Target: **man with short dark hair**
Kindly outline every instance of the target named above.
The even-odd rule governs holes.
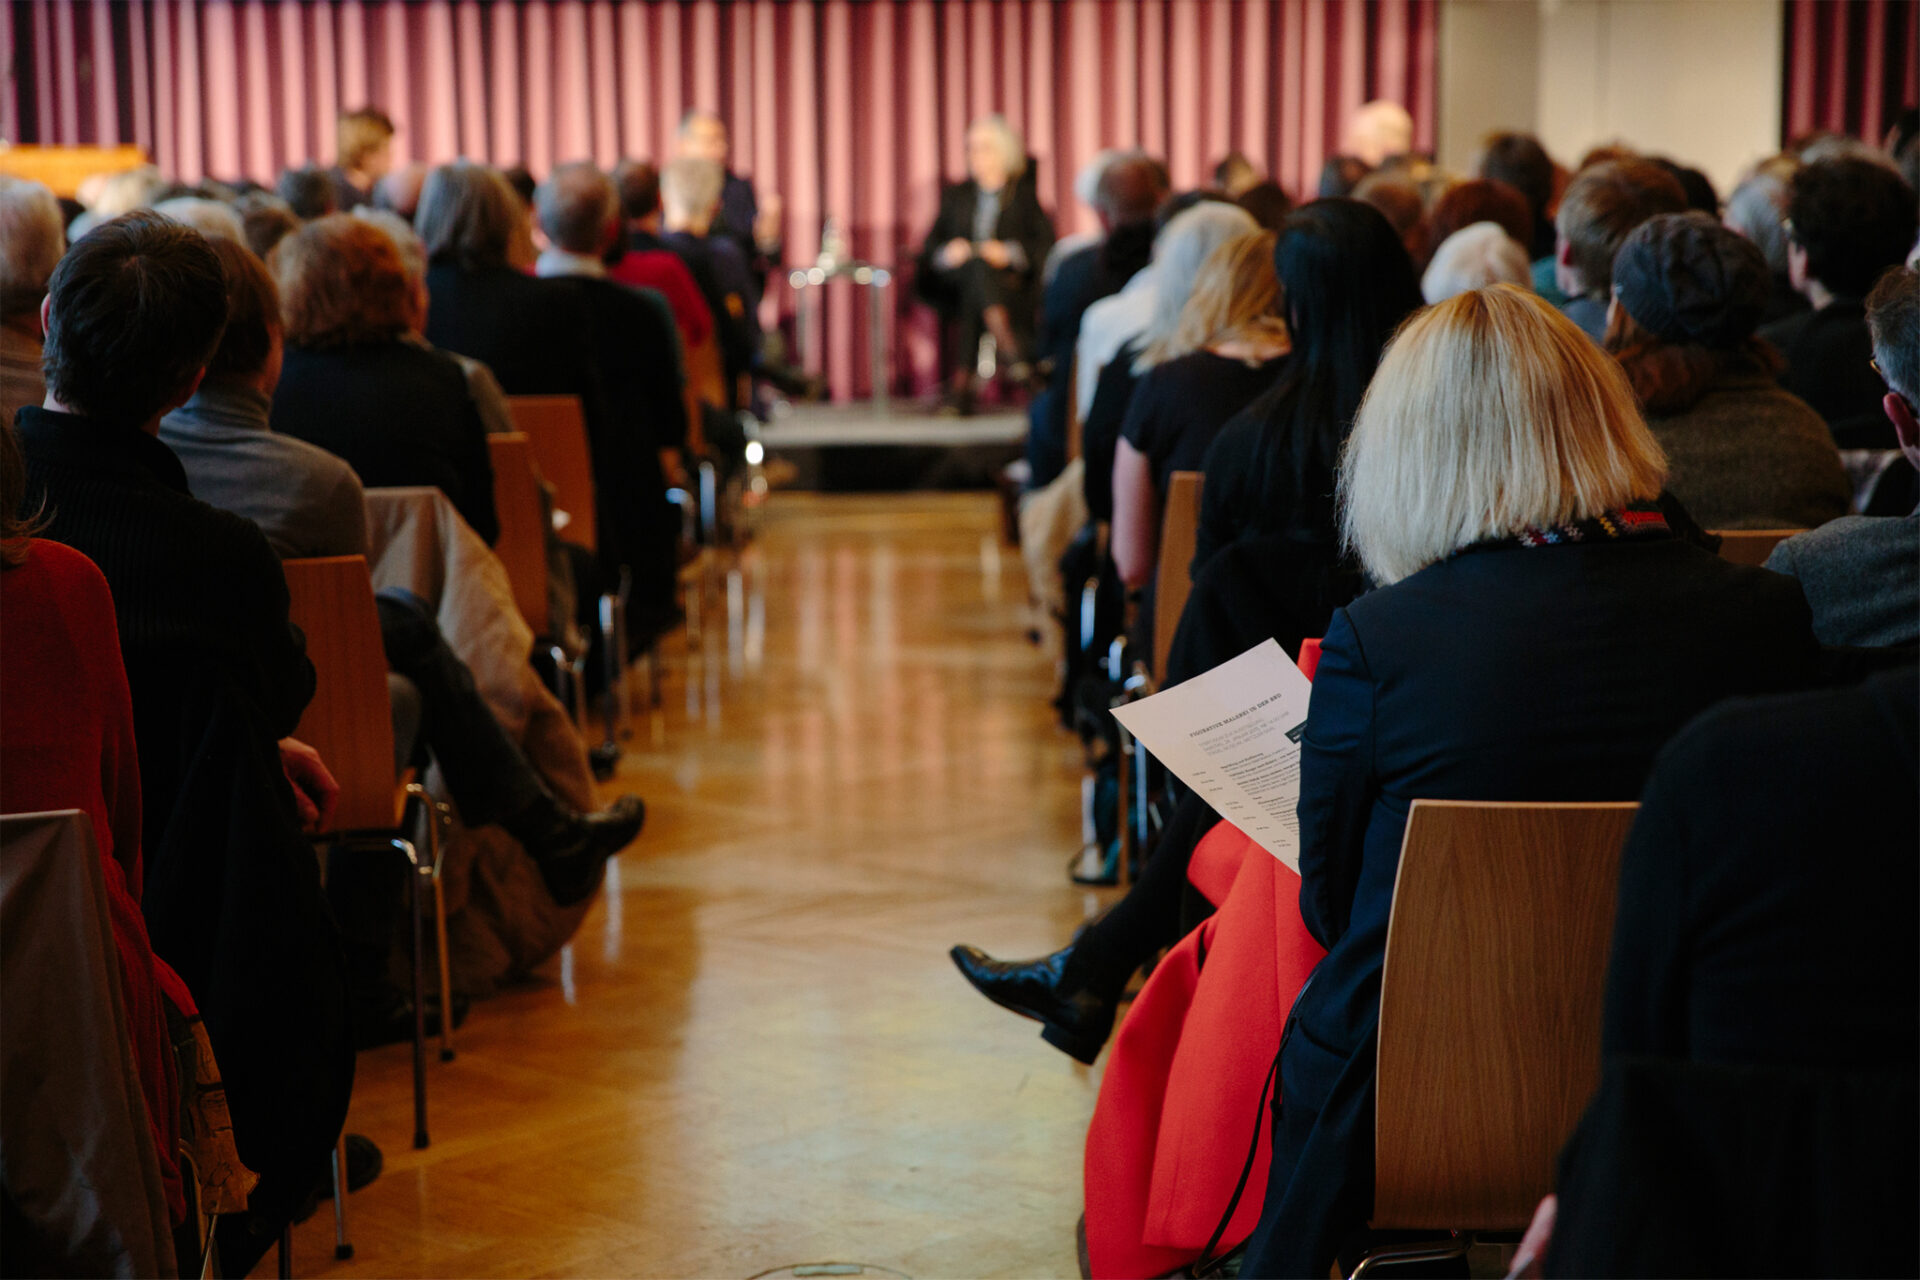
[[[1651,161],[1628,159],[1600,163],[1583,170],[1568,187],[1556,214],[1554,261],[1557,287],[1569,299],[1560,309],[1598,343],[1605,336],[1614,257],[1631,232],[1654,215],[1684,211],[1687,197],[1679,181]]]
[[[1555,242],[1555,228],[1548,211],[1551,204],[1555,178],[1553,162],[1537,139],[1528,133],[1498,132],[1487,138],[1479,166],[1478,177],[1505,182],[1525,195],[1534,217],[1534,238],[1528,249],[1535,260],[1551,256]]]
[[[1883,386],[1868,364],[1873,350],[1863,300],[1883,271],[1903,263],[1920,221],[1915,192],[1892,169],[1870,160],[1852,156],[1816,161],[1796,171],[1790,181],[1787,215],[1789,279],[1813,309],[1762,328],[1758,334],[1778,347],[1788,360],[1780,385],[1805,400],[1823,416],[1842,450],[1885,451],[1897,447],[1882,410]]]
[[[1798,578],[1812,610],[1816,636],[1829,645],[1878,646],[1912,645],[1920,641],[1920,506],[1903,516],[1847,516],[1781,542],[1769,558],[1765,567]],[[1874,353],[1871,367],[1884,382],[1882,405],[1905,459],[1891,465],[1920,469],[1920,271],[1903,265],[1885,273],[1864,303]]]
[[[19,410],[17,428],[27,473],[26,509],[48,512],[45,535],[91,557],[109,581],[132,700],[140,770],[147,891],[143,904],[156,952],[178,971],[200,1004],[225,1080],[241,1160],[264,1177],[245,1214],[221,1221],[223,1262],[244,1274],[305,1198],[341,1129],[353,1070],[339,944],[300,821],[323,823],[337,788],[315,752],[289,739],[316,687],[277,557],[254,524],[192,498],[180,461],[155,435],[161,416],[195,395],[230,315],[225,276],[216,253],[199,233],[150,210],[103,222],[76,243],[54,271],[42,309],[47,387],[44,407]]]

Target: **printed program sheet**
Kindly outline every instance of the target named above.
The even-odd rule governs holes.
[[[1159,761],[1238,828],[1297,873],[1299,842],[1296,807],[1299,798],[1301,741],[1305,729],[1311,684],[1275,641],[1268,640],[1237,657],[1183,683],[1114,711],[1117,718]]]

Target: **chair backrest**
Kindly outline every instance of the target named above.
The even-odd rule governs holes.
[[[711,332],[699,344],[685,348],[683,355],[687,380],[684,394],[687,405],[689,433],[687,450],[694,454],[705,453],[705,443],[703,406],[724,410],[727,403],[724,364],[715,335]]]
[[[516,430],[527,436],[538,471],[555,490],[557,507],[568,513],[569,521],[561,533],[565,540],[596,551],[598,545],[593,463],[581,400],[572,396],[514,396],[507,399]]]
[[[1636,804],[1475,803],[1419,800],[1412,805],[1395,888],[1380,991],[1374,1228],[1525,1229],[1539,1200],[1553,1189],[1554,1161],[1598,1082],[1603,989],[1616,900],[1620,853]]]
[[[548,568],[542,499],[528,437],[519,432],[487,437],[495,481],[495,505],[501,532],[493,550],[507,572],[517,607],[537,635],[552,635],[548,586]]]
[[[1721,530],[1709,531],[1723,539],[1719,551],[1720,557],[1736,564],[1762,566],[1778,542],[1806,530],[1794,528],[1761,530]]]
[[[380,625],[367,563],[361,555],[288,560],[282,563],[290,594],[292,620],[305,632],[307,653],[316,671],[316,691],[293,736],[319,751],[341,788],[331,829],[343,831],[388,829],[396,825],[397,815],[391,708]]]
[[[1203,473],[1184,471],[1170,475],[1165,505],[1154,591],[1155,607],[1153,642],[1154,677],[1164,683],[1168,654],[1191,587],[1190,569],[1196,545],[1203,481]]]

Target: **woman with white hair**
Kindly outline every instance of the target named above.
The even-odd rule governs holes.
[[[61,208],[51,189],[40,183],[0,173],[0,427],[10,425],[15,411],[24,406],[39,406],[45,397],[40,312],[49,279],[67,248]]]
[[[993,337],[996,366],[1018,385],[1032,378],[1033,323],[1038,304],[1040,273],[1055,238],[1053,223],[1039,204],[1034,176],[1021,137],[1003,117],[994,114],[976,121],[967,132],[968,179],[944,190],[939,213],[918,256],[916,290],[940,312],[952,335],[947,354],[950,409],[970,413],[977,388],[976,360],[982,334]]]
[[[1535,296],[1506,285],[1465,293],[1415,316],[1390,345],[1371,383],[1342,460],[1338,483],[1344,538],[1379,587],[1336,612],[1323,641],[1303,746],[1299,810],[1301,920],[1327,953],[1296,1000],[1279,1051],[1278,1107],[1263,1216],[1248,1245],[1242,1275],[1324,1275],[1339,1248],[1363,1239],[1372,1199],[1373,1085],[1384,941],[1409,807],[1416,798],[1488,801],[1628,801],[1638,797],[1659,747],[1693,715],[1725,697],[1789,688],[1808,679],[1817,653],[1805,599],[1775,575],[1728,563],[1674,535],[1655,504],[1667,469],[1621,369],[1571,321]]]
[[[1450,235],[1438,248],[1421,279],[1421,290],[1427,304],[1436,304],[1465,292],[1503,283],[1526,289],[1531,287],[1531,267],[1524,247],[1496,222],[1476,222]]]

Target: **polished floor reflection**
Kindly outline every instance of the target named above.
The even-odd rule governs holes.
[[[961,939],[1009,956],[1054,948],[1095,904],[1062,874],[1078,832],[1078,746],[1051,723],[1052,663],[1026,640],[1022,569],[985,494],[839,498],[779,494],[765,507],[755,548],[710,586],[704,633],[668,654],[662,713],[637,727],[615,784],[646,796],[650,823],[570,949],[535,980],[475,1008],[452,1063],[430,1065],[433,1147],[410,1151],[408,1052],[402,1046],[362,1055],[351,1124],[386,1150],[385,1176],[350,1200],[355,1260],[334,1263],[326,1207],[296,1235],[297,1275],[751,1276],[797,1263],[849,1260],[916,1276],[1074,1276],[1081,1146],[1096,1081],[1038,1039],[1036,1026],[991,1008],[956,976],[944,951]]]

